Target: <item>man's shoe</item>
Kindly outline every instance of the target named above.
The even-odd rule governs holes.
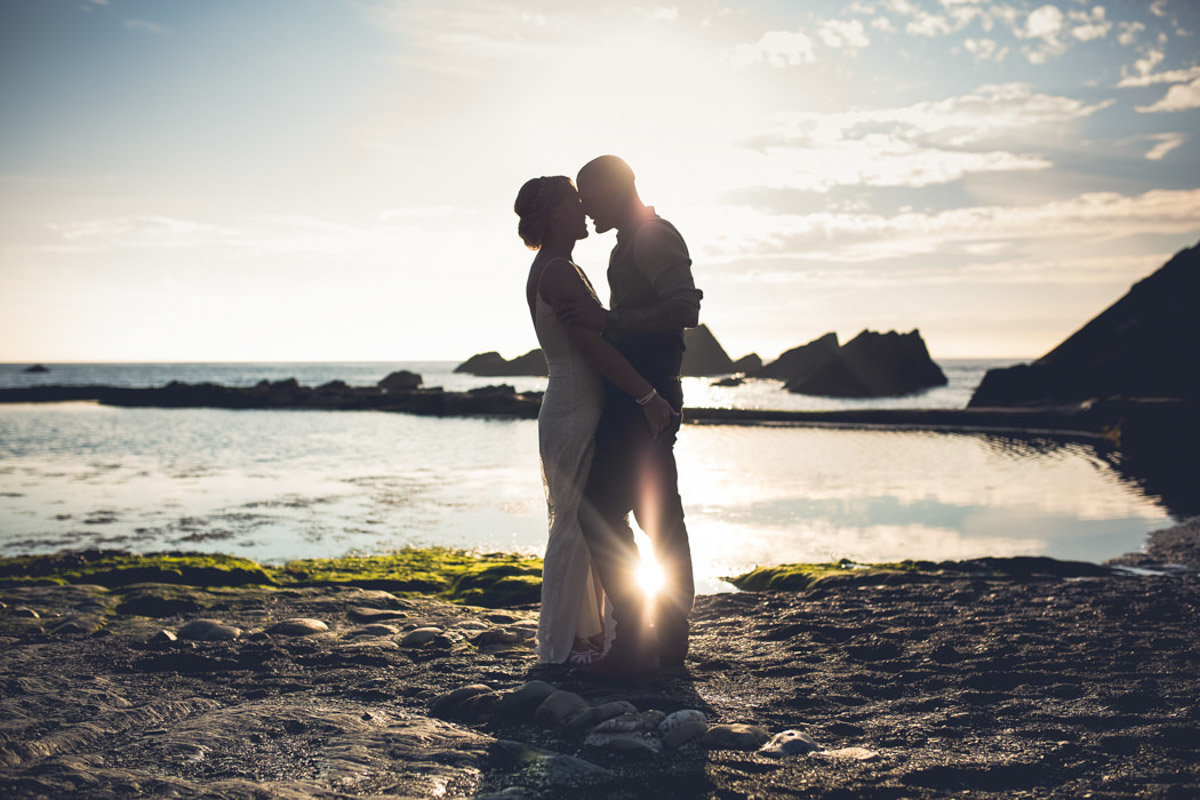
[[[573,671],[574,675],[601,682],[628,683],[651,678],[658,673],[658,659],[650,652],[614,646],[605,656],[589,664],[582,665]]]

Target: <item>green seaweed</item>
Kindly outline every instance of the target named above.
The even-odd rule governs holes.
[[[480,553],[450,548],[407,548],[383,555],[297,560],[281,565],[265,565],[243,558],[228,555],[179,552],[136,554],[123,551],[69,551],[52,555],[0,558],[0,585],[22,583],[89,583],[129,592],[144,584],[168,584],[209,588],[231,588],[255,586],[283,588],[313,586],[348,585],[407,594],[435,595],[457,603],[494,607],[507,607],[537,602],[540,592],[541,559],[513,553]]]
[[[878,579],[886,575],[913,572],[935,566],[929,562],[908,561],[868,564],[861,564],[845,558],[835,562],[790,564],[759,567],[749,572],[726,579],[739,589],[749,591],[797,591],[807,589],[818,583],[831,583],[851,576],[856,581],[864,579]]]

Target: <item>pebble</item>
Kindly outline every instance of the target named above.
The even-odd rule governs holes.
[[[644,722],[641,715],[635,709],[604,721],[594,727],[592,732],[601,733],[638,732],[644,730]]]
[[[291,618],[279,622],[269,627],[266,632],[273,635],[295,637],[307,636],[330,631],[329,627],[324,621],[313,618]]]
[[[863,747],[854,746],[832,750],[820,751],[814,755],[830,758],[864,761],[872,761],[878,759],[881,755],[877,752]]]
[[[94,632],[96,628],[92,626],[75,619],[71,619],[61,623],[52,629],[51,633],[57,635],[86,634]]]
[[[520,618],[507,612],[492,612],[483,616],[487,621],[498,624],[510,624],[520,621]]]
[[[201,618],[190,621],[178,633],[179,638],[187,640],[210,641],[231,640],[239,638],[243,631],[238,627],[226,624],[214,619]]]
[[[408,615],[406,612],[398,610],[389,610],[364,607],[351,607],[347,610],[347,614],[353,619],[358,621],[373,622],[380,622],[386,620],[406,619]]]
[[[401,641],[401,646],[412,647],[417,647],[432,641],[437,637],[443,635],[442,629],[431,626],[419,627],[408,632]]]
[[[743,724],[722,724],[710,727],[701,740],[701,744],[709,749],[722,750],[738,750],[745,751],[756,750],[764,744],[771,736],[762,726]]]
[[[171,644],[176,642],[179,638],[173,633],[165,629],[157,631],[149,640],[149,644],[158,646]]]
[[[394,626],[382,623],[373,623],[361,627],[349,632],[347,635],[351,637],[364,636],[369,636],[373,637],[382,636],[394,636],[399,634],[399,629]]]
[[[758,751],[765,756],[779,757],[804,754],[818,750],[819,746],[813,737],[806,733],[791,729],[776,734]]]
[[[354,597],[360,602],[367,603],[377,608],[392,609],[411,608],[412,603],[384,590],[360,590]]]
[[[42,617],[39,613],[33,609],[26,606],[17,606],[12,611],[12,616],[16,617],[36,619]]]
[[[586,710],[589,706],[586,700],[572,692],[559,690],[548,696],[537,709],[534,713],[534,719],[543,726],[556,728],[561,727],[573,716]]]

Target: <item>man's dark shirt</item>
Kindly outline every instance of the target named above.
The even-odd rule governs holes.
[[[691,270],[691,260],[684,240],[673,225],[655,214],[653,207],[646,207],[647,212],[636,228],[619,230],[616,244],[610,256],[608,279],[611,293],[610,308],[617,313],[646,308],[668,302],[663,309],[664,322],[673,316],[671,307],[690,306],[698,309],[703,294],[695,285]],[[676,329],[650,331],[622,329],[619,323],[605,329],[604,336],[646,379],[678,377],[680,372],[684,348],[682,325]]]

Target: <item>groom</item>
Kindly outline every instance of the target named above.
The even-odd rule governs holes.
[[[652,436],[637,401],[606,382],[604,408],[596,433],[596,449],[581,505],[580,521],[598,576],[612,603],[617,632],[609,654],[586,670],[600,678],[629,679],[652,673],[657,666],[666,671],[682,671],[688,650],[688,617],[694,597],[691,555],[678,486],[673,448],[681,419],[677,417],[657,438]],[[681,364],[684,350],[683,329],[696,326],[702,292],[695,287],[687,247],[677,229],[640,200],[631,168],[621,159],[608,154],[588,162],[578,173],[577,186],[585,213],[592,218],[597,234],[616,228],[618,238],[609,258],[610,311],[594,305],[570,308],[562,316],[568,323],[595,327],[678,412],[682,409]],[[638,581],[639,554],[627,519],[631,510],[652,543],[664,580],[655,604],[649,602]]]

